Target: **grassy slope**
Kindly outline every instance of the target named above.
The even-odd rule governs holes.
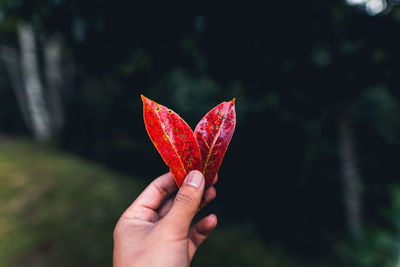
[[[0,143],[0,266],[111,266],[112,240],[113,228],[118,217],[145,185],[138,180],[118,175],[96,164],[91,163],[71,155],[40,147],[25,141]],[[276,253],[270,251],[254,238],[238,234],[234,234],[226,229],[217,228],[200,250],[194,261],[192,266],[323,266],[319,264],[301,264]]]

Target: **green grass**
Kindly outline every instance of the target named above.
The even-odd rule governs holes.
[[[112,235],[114,226],[119,216],[145,186],[137,177],[123,177],[97,164],[92,163],[75,156],[39,146],[26,141],[0,142],[0,267],[27,266],[111,266],[112,256]],[[193,266],[300,266],[326,266],[319,264],[302,263],[266,247],[252,235],[241,234],[219,227],[201,247],[193,262]]]
[[[112,232],[116,221],[123,210],[145,185],[134,180],[119,176],[100,166],[75,157],[40,147],[27,142],[14,142],[0,145],[0,266],[109,266],[111,261],[112,241]]]

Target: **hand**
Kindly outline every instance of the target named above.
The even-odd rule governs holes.
[[[212,214],[202,219],[191,227],[190,225],[197,211],[216,197],[215,187],[208,188],[204,194],[203,204],[201,204],[205,183],[203,175],[198,171],[192,171],[187,176],[178,193],[174,197],[177,187],[170,173],[165,174],[154,180],[122,215],[117,224],[114,231],[114,242],[113,263],[114,267],[129,267],[133,266],[144,267],[150,266],[155,267],[188,267],[195,253],[197,248],[217,225],[217,217]],[[214,183],[218,180],[216,176]]]

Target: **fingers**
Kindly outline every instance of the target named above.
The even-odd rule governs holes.
[[[178,192],[170,210],[165,216],[163,220],[167,225],[170,229],[170,231],[180,235],[186,236],[188,230],[190,226],[192,220],[199,208],[204,189],[205,183],[204,177],[201,172],[197,171],[191,171],[187,176],[179,191]]]
[[[174,202],[175,196],[171,196],[170,198],[166,200],[159,210],[158,212],[159,218],[163,218],[168,212],[172,206],[173,202]]]
[[[205,239],[212,230],[216,227],[217,223],[217,219],[216,215],[212,214],[211,214],[198,222],[190,228],[188,236],[189,238],[189,253],[190,259],[192,259],[198,247]]]
[[[202,201],[200,207],[200,209],[204,207],[208,204],[213,200],[215,199],[216,195],[216,189],[213,187],[209,187],[211,188],[206,189],[205,193],[204,193]],[[161,207],[158,211],[159,218],[163,218],[168,212],[172,206],[173,203],[176,196],[172,195],[163,203]]]
[[[139,219],[153,221],[156,219],[157,215],[156,211],[161,205],[165,199],[166,199],[177,190],[177,186],[173,178],[171,173],[166,173],[153,181],[138,197],[126,211],[125,210],[124,216],[133,217]]]
[[[214,181],[213,179],[212,185],[214,185],[218,180],[218,172],[215,176]]]
[[[200,209],[201,209],[213,200],[215,199],[216,195],[216,191],[214,187],[212,186],[205,191],[202,202],[201,201]]]
[[[204,207],[216,197],[216,192],[215,187],[213,187],[218,180],[218,173],[217,173],[212,183],[211,187],[207,188],[204,194],[203,199],[201,203],[200,208],[201,209]]]

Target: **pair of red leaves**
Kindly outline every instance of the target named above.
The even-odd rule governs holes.
[[[221,164],[223,158],[233,134],[236,122],[235,106],[234,105],[235,99],[229,102],[223,102],[214,108],[205,115],[198,124],[193,132],[187,123],[177,114],[173,111],[141,95],[143,103],[144,122],[148,133],[154,145],[169,168],[179,188],[189,171],[198,170],[202,172],[206,180],[206,187],[211,186]]]

